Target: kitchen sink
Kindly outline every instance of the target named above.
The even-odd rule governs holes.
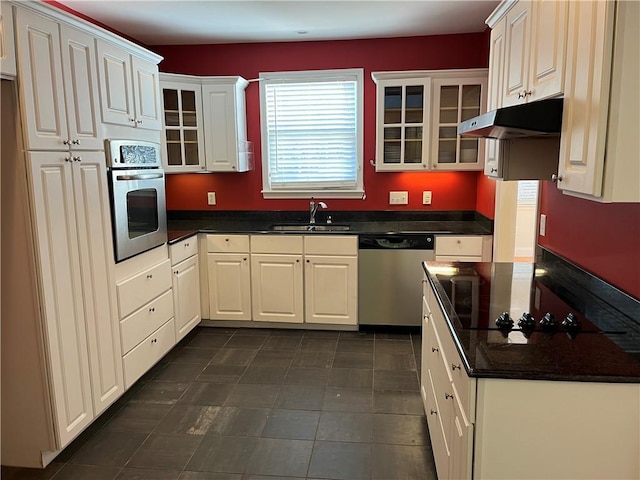
[[[277,225],[272,225],[269,230],[276,231],[342,231],[346,231],[350,230],[350,225],[332,224],[279,224]]]

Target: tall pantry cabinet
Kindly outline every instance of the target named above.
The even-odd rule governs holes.
[[[97,64],[96,37],[113,37],[42,3],[9,3],[15,22],[18,97],[12,109],[10,104],[16,99],[14,83],[3,84],[2,125],[2,232],[2,464],[37,467],[46,465],[67,445],[124,392],[122,354],[114,282],[114,265],[108,183],[99,97],[99,70]],[[124,41],[133,51],[138,48]]]

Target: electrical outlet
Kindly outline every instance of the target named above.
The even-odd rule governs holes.
[[[408,205],[408,191],[389,191],[389,204],[394,205]]]
[[[423,205],[430,205],[432,201],[432,192],[430,191],[423,191]]]
[[[208,192],[208,205],[216,205],[216,193],[214,192]]]
[[[547,219],[545,214],[541,214],[540,217],[539,228],[539,232],[540,236],[545,236],[546,234],[546,219]]]

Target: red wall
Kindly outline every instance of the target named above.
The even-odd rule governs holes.
[[[364,107],[364,169],[365,200],[330,200],[330,208],[338,210],[474,210],[479,209],[486,217],[493,218],[493,188],[480,172],[376,173],[370,161],[375,159],[375,132],[376,124],[375,85],[369,74],[374,71],[448,69],[453,68],[482,68],[488,65],[488,33],[402,38],[313,42],[217,45],[157,46],[150,48],[166,58],[160,65],[161,71],[199,75],[240,75],[247,79],[257,78],[260,72],[279,71],[348,68],[365,68]],[[298,210],[308,208],[308,200],[264,200],[260,192],[262,188],[258,83],[251,83],[246,90],[248,140],[254,142],[255,170],[242,174],[191,174],[167,175],[167,205],[169,210]],[[388,203],[389,190],[408,190],[409,205],[391,207]],[[206,191],[216,191],[217,205],[210,208],[206,203]],[[433,200],[430,206],[422,206],[422,190],[431,190]]]
[[[546,236],[538,236],[538,243],[640,300],[640,204],[605,204],[581,199],[562,194],[550,181],[543,181],[541,190],[540,213],[547,215]]]

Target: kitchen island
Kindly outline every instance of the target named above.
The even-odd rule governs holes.
[[[477,263],[470,264],[426,262],[423,266],[425,271],[421,387],[439,478],[582,478],[638,478],[640,471],[640,367],[637,354],[640,326],[637,300],[612,291],[584,272],[576,271],[546,250],[537,264]],[[614,300],[613,306],[602,299]]]

